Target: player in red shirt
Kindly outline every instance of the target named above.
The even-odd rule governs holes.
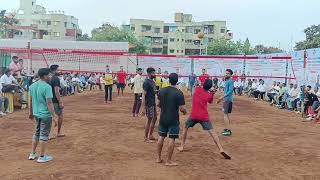
[[[202,69],[202,75],[199,76],[199,80],[201,84],[202,87],[206,79],[209,79],[209,76],[210,75],[206,74],[206,69]]]
[[[121,90],[121,94],[123,97],[123,92],[125,88],[126,84],[126,73],[123,69],[123,66],[120,66],[120,70],[121,71],[117,72],[117,83],[118,97],[120,94],[120,88]]]
[[[213,101],[214,94],[217,90],[213,87],[213,83],[211,79],[206,79],[204,83],[203,87],[197,87],[194,94],[192,102],[192,111],[190,116],[185,123],[185,127],[183,131],[183,137],[181,145],[178,149],[180,152],[184,151],[184,146],[186,141],[188,129],[199,123],[203,128],[203,130],[207,131],[212,138],[215,143],[218,147],[222,156],[226,159],[231,159],[231,158],[224,150],[221,144],[218,136],[216,132],[214,131],[213,130],[213,126],[211,120],[210,122],[209,114],[207,108],[208,102],[210,105]]]

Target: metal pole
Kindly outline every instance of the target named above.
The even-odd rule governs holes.
[[[304,105],[305,92],[304,91],[306,87],[306,75],[307,59],[307,52],[305,49],[304,54],[304,64],[303,68],[304,72],[303,84],[304,84],[302,89],[301,98],[301,113],[303,118],[304,116],[305,103]]]

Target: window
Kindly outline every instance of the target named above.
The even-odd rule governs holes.
[[[195,29],[194,34],[197,34],[202,31],[199,29]]]
[[[152,53],[162,53],[163,49],[161,48],[152,48]]]
[[[131,31],[135,31],[135,27],[131,27]]]
[[[184,50],[181,50],[181,53],[184,53]]]
[[[164,31],[162,32],[167,33],[169,32],[169,26],[164,26]]]
[[[54,21],[54,26],[56,26],[60,23],[58,21]]]
[[[51,21],[47,21],[47,24],[48,26],[51,25]]]
[[[32,2],[32,6],[34,6],[34,2]]]
[[[185,29],[182,29],[182,32],[185,32]]]
[[[194,30],[193,27],[186,27],[186,33],[193,33]]]
[[[179,42],[179,39],[177,39],[177,42]]]
[[[170,53],[174,53],[175,50],[174,49],[170,49]]]
[[[146,32],[151,31],[151,26],[147,25],[142,25],[141,28],[142,29],[141,32]]]
[[[180,40],[183,42],[184,42],[184,39]]]
[[[168,44],[168,39],[163,39],[163,44]]]
[[[170,42],[174,42],[175,39],[174,38],[170,38]],[[171,51],[171,50],[170,49],[170,51]]]
[[[225,33],[225,29],[221,29],[221,33]]]
[[[67,27],[67,22],[64,22],[64,26]]]
[[[154,28],[154,33],[160,33],[160,28]]]
[[[60,32],[54,32],[54,37],[60,37]]]
[[[37,35],[37,33],[35,32],[33,32],[33,39],[36,39]]]
[[[192,41],[193,40],[189,39],[184,42],[188,43],[192,43]]]
[[[177,53],[179,53],[179,50],[177,50]]]

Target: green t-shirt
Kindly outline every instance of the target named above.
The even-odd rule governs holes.
[[[47,82],[40,80],[30,86],[30,92],[29,92],[32,98],[32,101],[33,115],[38,118],[48,118],[52,117],[52,116],[48,109],[47,103],[47,99],[49,98],[53,99],[52,88]]]

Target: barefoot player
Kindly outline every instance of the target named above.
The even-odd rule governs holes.
[[[50,84],[51,84],[53,95],[52,101],[54,106],[55,113],[58,115],[58,119],[57,138],[66,136],[64,135],[66,134],[62,134],[61,131],[63,120],[63,113],[64,105],[61,96],[60,92],[61,88],[59,76],[59,65],[52,65],[51,64],[50,69],[52,76]]]
[[[203,87],[197,87],[194,94],[192,102],[192,111],[190,116],[186,122],[185,127],[183,131],[183,137],[181,145],[178,149],[180,152],[184,151],[184,146],[186,141],[188,129],[199,123],[202,126],[203,130],[207,131],[219,149],[222,156],[226,159],[231,159],[231,158],[223,149],[223,148],[220,143],[219,138],[217,134],[213,129],[213,126],[211,120],[210,122],[209,114],[207,108],[208,102],[210,105],[213,101],[214,94],[216,90],[213,86],[213,83],[211,79],[206,79],[204,83]]]
[[[176,86],[178,81],[178,74],[174,73],[170,73],[169,78],[170,86],[160,90],[158,98],[159,100],[159,106],[161,110],[160,120],[159,125],[159,136],[157,149],[158,151],[158,156],[157,163],[161,163],[162,161],[161,155],[163,146],[164,140],[169,135],[169,143],[167,160],[165,166],[177,166],[178,164],[172,161],[172,157],[174,149],[175,139],[179,137],[179,110],[184,114],[186,114],[184,95]]]
[[[143,84],[144,96],[142,99],[143,102],[141,103],[145,105],[145,113],[147,117],[147,120],[145,128],[145,141],[149,143],[155,142],[154,141],[155,139],[152,134],[153,134],[154,128],[157,118],[156,104],[156,100],[155,97],[157,92],[156,90],[156,86],[154,80],[156,76],[155,73],[155,69],[151,67],[147,69],[147,72],[148,76],[145,80]]]

